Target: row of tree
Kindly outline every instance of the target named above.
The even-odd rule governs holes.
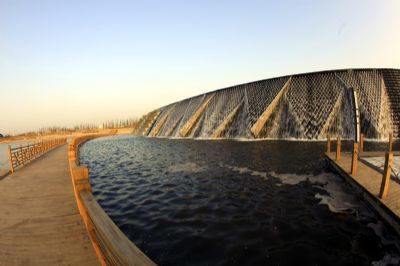
[[[107,121],[99,125],[93,124],[82,124],[76,125],[72,127],[61,127],[57,126],[45,127],[40,128],[38,131],[27,132],[19,135],[27,136],[36,135],[59,134],[70,134],[76,132],[95,132],[101,129],[110,129],[127,128],[131,128],[135,129],[138,125],[139,119],[130,118],[132,119],[120,120],[113,120]]]
[[[104,128],[110,129],[111,128],[132,128],[136,127],[139,121],[139,119],[135,119],[131,118],[131,119],[122,120],[108,121],[102,124],[101,127]]]
[[[74,127],[59,126],[43,127],[36,131],[33,131],[20,134],[13,136],[16,137],[20,136],[27,137],[33,137],[42,135],[57,134],[70,134],[76,132],[83,132],[87,133],[92,132],[96,132],[102,129],[132,128],[135,133],[139,128],[145,127],[148,123],[150,118],[153,118],[155,111],[148,114],[144,115],[140,118],[133,118],[121,120],[110,120],[103,123],[99,125],[93,124],[81,124],[73,126]],[[2,137],[14,137],[9,135],[0,135],[0,139]]]

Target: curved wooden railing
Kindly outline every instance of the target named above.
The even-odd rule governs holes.
[[[156,265],[153,261],[146,256],[137,246],[128,239],[125,235],[113,222],[94,198],[89,180],[89,172],[87,167],[79,165],[78,149],[80,145],[89,140],[108,135],[97,135],[99,134],[79,137],[73,139],[69,146],[68,153],[70,167],[70,171],[77,205],[86,227],[97,255],[102,265]]]
[[[30,144],[23,146],[22,145],[18,147],[12,148],[11,145],[8,145],[8,153],[10,169],[10,173],[14,173],[15,169],[24,165],[39,157],[48,151],[54,148],[66,143],[66,138],[60,138],[58,139],[54,139],[46,141],[43,141],[32,144]]]

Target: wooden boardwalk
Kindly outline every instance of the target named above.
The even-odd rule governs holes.
[[[358,159],[357,168],[357,176],[351,176],[351,167],[352,153],[342,153],[339,161],[335,161],[335,152],[326,153],[326,155],[329,159],[330,163],[344,178],[364,192],[366,198],[381,215],[400,233],[400,184],[391,179],[390,181],[388,194],[385,199],[381,199],[378,197],[382,180],[382,173],[374,169]],[[369,153],[366,152],[361,154],[362,157],[375,156],[384,156],[384,153]]]
[[[0,181],[0,265],[100,265],[77,207],[72,186],[67,156],[67,145],[63,145],[49,152],[30,164],[16,171],[14,175],[10,175]]]

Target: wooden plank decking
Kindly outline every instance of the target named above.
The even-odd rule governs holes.
[[[10,175],[0,181],[0,265],[99,265],[99,263],[81,217],[77,209],[70,176],[67,155],[67,146],[64,145],[49,152],[32,163]]]
[[[326,153],[326,155],[329,159],[331,165],[346,179],[365,192],[364,194],[368,197],[367,199],[380,214],[400,233],[400,184],[393,180],[390,180],[388,195],[386,199],[381,199],[378,197],[382,180],[382,173],[376,170],[359,160],[357,164],[357,176],[351,176],[351,167],[352,153],[342,153],[339,161],[335,161],[335,152]],[[369,154],[364,152],[361,156],[377,156],[378,153]],[[380,156],[384,156],[384,153],[379,153]]]

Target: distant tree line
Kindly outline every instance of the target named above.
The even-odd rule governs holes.
[[[130,118],[132,119],[118,120],[110,120],[103,123],[99,125],[93,124],[82,124],[76,125],[72,127],[67,127],[63,126],[63,127],[58,126],[44,127],[41,128],[37,131],[33,131],[16,135],[18,136],[35,136],[39,135],[60,134],[70,134],[76,132],[83,132],[87,133],[92,132],[96,132],[100,129],[108,129],[127,128],[131,128],[135,129],[138,125],[140,119]],[[7,135],[3,137],[8,137]]]
[[[45,135],[57,134],[64,135],[71,134],[75,132],[85,132],[83,133],[97,132],[102,129],[132,128],[134,132],[141,131],[148,126],[149,122],[153,118],[156,111],[153,111],[144,115],[140,118],[132,118],[120,120],[111,120],[104,122],[100,124],[82,124],[76,125],[72,127],[61,126],[57,126],[43,127],[36,131],[32,131],[19,134],[11,136],[12,135],[1,135],[0,133],[0,138],[4,137],[5,138],[22,136],[23,137],[35,137]]]
[[[139,121],[139,119],[135,119],[131,118],[132,119],[120,120],[108,121],[102,124],[102,128],[110,129],[119,128],[129,128],[136,127]]]
[[[30,132],[24,134],[35,133],[42,135],[51,134],[67,134],[75,132],[88,131],[93,131],[98,129],[98,126],[91,124],[80,124],[82,125],[77,125],[73,127],[69,128],[70,127],[56,127],[58,126],[46,127],[41,128],[36,132]]]

